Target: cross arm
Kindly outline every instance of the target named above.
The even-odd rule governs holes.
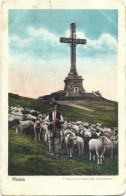
[[[75,39],[74,42],[76,44],[86,44],[87,42],[87,40],[85,39]]]
[[[61,43],[68,43],[81,44],[86,44],[87,42],[87,40],[85,39],[79,39],[67,38],[61,37],[60,40]]]
[[[72,39],[71,38],[67,38],[61,37],[60,40],[61,43],[72,43]]]

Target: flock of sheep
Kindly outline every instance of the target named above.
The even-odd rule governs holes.
[[[118,153],[118,131],[117,127],[112,127],[110,128],[104,127],[99,123],[89,123],[80,121],[72,122],[65,120],[60,131],[59,147],[61,151],[65,149],[66,155],[71,158],[75,153],[79,158],[88,154],[89,156],[89,161],[93,160],[97,162],[97,164],[102,164],[104,159],[104,155],[108,154],[112,159],[114,154]],[[26,134],[30,134],[36,140],[44,140],[48,147],[49,144],[48,141],[49,140],[50,132],[48,129],[48,124],[50,123],[46,121],[46,114],[43,114],[43,115],[39,112],[35,110],[26,108],[25,109],[16,107],[9,106],[9,111],[8,124],[9,130],[14,127],[16,128],[16,132],[19,136],[21,133]]]

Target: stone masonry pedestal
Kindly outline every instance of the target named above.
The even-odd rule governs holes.
[[[78,76],[77,74],[70,73],[69,72],[68,77],[66,77],[64,81],[65,83],[64,92],[65,92],[67,96],[76,96],[74,95],[78,96],[83,94],[84,92],[85,94],[85,91],[83,87],[82,83],[84,79],[83,80],[82,76]]]

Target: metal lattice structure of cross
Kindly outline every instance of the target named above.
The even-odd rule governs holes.
[[[71,53],[71,66],[70,73],[73,74],[77,75],[76,62],[76,46],[79,44],[86,44],[87,42],[87,40],[85,39],[76,39],[76,25],[75,23],[71,23],[70,30],[70,38],[67,38],[61,37],[60,40],[61,43],[65,43],[69,44]]]

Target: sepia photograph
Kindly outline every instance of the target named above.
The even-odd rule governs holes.
[[[7,53],[6,80],[7,86],[5,96],[6,106],[4,112],[7,112],[6,129],[6,139],[7,151],[6,158],[7,169],[6,174],[12,183],[25,183],[27,177],[34,179],[40,178],[44,181],[45,177],[49,178],[54,177],[58,180],[58,178],[66,184],[73,180],[74,184],[77,179],[83,183],[86,177],[93,181],[100,179],[111,183],[120,176],[120,159],[121,155],[120,150],[121,146],[119,138],[123,135],[122,130],[121,117],[122,111],[120,107],[124,107],[123,103],[124,93],[122,93],[122,102],[120,92],[121,90],[120,83],[125,74],[120,74],[123,64],[123,48],[120,36],[120,11],[115,3],[113,7],[105,6],[100,8],[96,6],[82,6],[76,7],[76,3],[70,4],[66,9],[65,2],[60,5],[55,1],[43,2],[42,5],[35,3],[26,6],[23,10],[23,3],[16,7],[14,3],[7,4],[7,44],[4,45],[8,47]],[[30,192],[22,190],[22,194],[34,194]],[[50,195],[48,191],[43,191],[45,195]],[[56,196],[60,192],[54,191]],[[37,195],[43,194],[40,190]],[[59,194],[65,194],[65,190]],[[89,194],[89,190],[84,193]],[[122,46],[122,55],[120,52]],[[77,192],[82,194],[82,191]]]

